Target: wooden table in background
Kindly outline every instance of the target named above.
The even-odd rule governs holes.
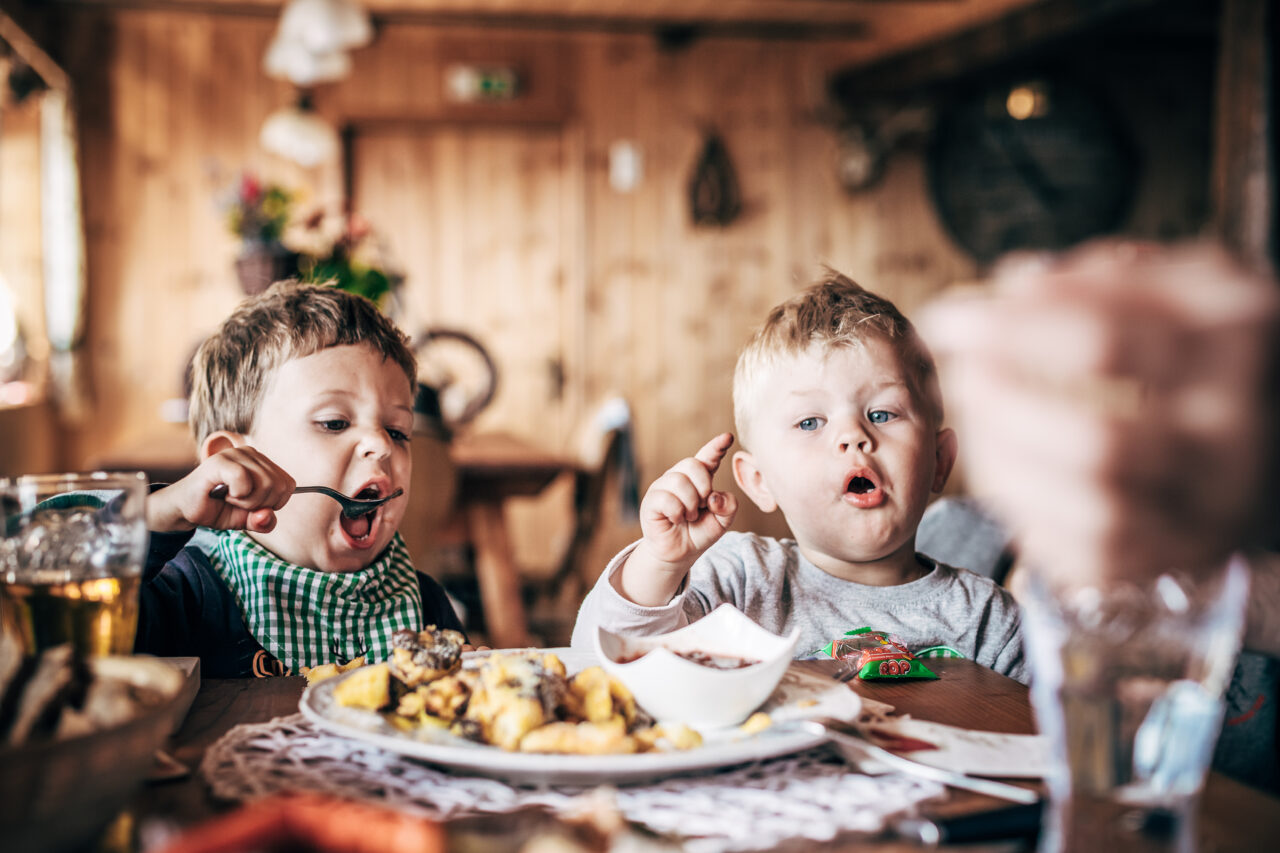
[[[922,719],[985,730],[1012,733],[1030,733],[1035,730],[1026,687],[964,659],[934,659],[928,664],[941,677],[936,681],[885,683],[856,682],[851,686],[862,695],[893,704],[898,711]],[[170,753],[193,769],[198,768],[205,750],[235,724],[260,722],[295,713],[306,681],[300,677],[204,681],[184,724],[173,739]],[[1222,853],[1280,849],[1280,799],[1211,772],[1201,804],[1199,831],[1201,850]],[[132,813],[139,827],[152,818],[183,828],[231,807],[213,800],[203,780],[194,774],[183,781],[147,786],[135,798]],[[952,789],[947,800],[923,805],[923,812],[934,817],[963,814],[996,807],[1004,803],[981,795]],[[814,846],[818,849],[846,853],[873,851],[880,853],[918,853],[919,848],[904,841],[856,841]],[[949,849],[974,853],[980,850],[1030,850],[1026,843],[1013,842],[996,845],[953,847]],[[812,662],[803,665],[816,671],[835,672],[834,663]],[[501,821],[500,815],[485,820]]]
[[[475,566],[489,643],[496,648],[524,647],[530,644],[520,574],[514,558],[504,515],[504,506],[507,498],[537,495],[560,474],[576,467],[572,461],[505,433],[463,434],[453,439],[449,453],[457,468],[458,482],[457,500],[475,556]]]

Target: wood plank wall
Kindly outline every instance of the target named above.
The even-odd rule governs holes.
[[[38,95],[17,103],[6,97],[0,105],[0,279],[9,290],[5,298],[12,299],[20,331],[26,337],[29,354],[43,364],[48,358],[44,335],[41,241],[39,210],[39,146],[40,100]],[[21,472],[42,473],[59,468],[57,441],[52,429],[51,411],[47,405],[23,405],[7,408],[0,403],[0,476]],[[7,76],[8,63],[0,63],[0,74]],[[22,377],[37,382],[38,375]]]
[[[574,282],[563,320],[565,385],[558,442],[587,406],[610,391],[625,395],[634,408],[642,488],[670,464],[731,424],[730,378],[737,349],[768,307],[797,290],[828,263],[897,301],[909,313],[947,284],[974,276],[974,266],[943,234],[925,194],[920,155],[911,150],[893,158],[883,181],[874,191],[851,197],[835,183],[835,137],[822,109],[823,74],[858,46],[722,38],[703,40],[680,52],[663,52],[645,35],[441,30],[405,23],[384,27],[373,46],[358,53],[352,78],[316,93],[320,110],[336,122],[405,119],[460,130],[480,120],[517,127],[523,122],[558,125],[565,141],[561,158],[531,167],[577,170],[577,188],[558,213],[564,228],[579,229],[561,263],[562,281]],[[157,432],[160,403],[179,393],[181,367],[192,348],[241,297],[231,268],[238,245],[224,227],[215,199],[242,167],[307,190],[311,203],[337,205],[343,183],[336,165],[301,171],[261,151],[256,137],[266,115],[291,99],[289,87],[264,78],[259,64],[275,22],[269,18],[186,12],[79,8],[69,16],[60,52],[79,87],[91,288],[89,342],[97,409],[73,436],[72,458],[82,460]],[[440,66],[451,56],[514,62],[532,72],[530,98],[509,117],[461,112],[440,99]],[[725,229],[693,228],[686,210],[686,183],[705,128],[713,126],[723,133],[742,187],[746,209],[739,220]],[[644,180],[632,194],[616,193],[608,184],[607,148],[619,139],[633,141],[644,155]],[[525,399],[514,409],[497,404],[483,425],[543,438],[535,400]],[[397,207],[357,191],[363,214],[390,232]],[[738,526],[778,533],[782,523],[747,508]],[[425,286],[410,269],[408,302],[422,312],[432,299],[412,289]],[[520,352],[520,324],[507,324],[501,351]],[[633,534],[634,529],[615,529],[604,551]],[[364,163],[356,174],[368,176],[394,163]],[[390,144],[366,149],[391,158],[400,148]],[[484,315],[471,319],[482,332]]]

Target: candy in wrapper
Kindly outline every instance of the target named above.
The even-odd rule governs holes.
[[[847,633],[844,637],[834,640],[829,648],[832,658],[849,661],[851,667],[856,670],[858,678],[866,680],[912,678],[936,679],[937,675],[931,671],[894,636],[865,627]]]

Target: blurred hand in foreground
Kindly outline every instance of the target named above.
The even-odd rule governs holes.
[[[1271,467],[1276,402],[1275,351],[1280,325],[1280,290],[1274,282],[1242,270],[1219,249],[1204,245],[1172,247],[1107,242],[1093,244],[1065,256],[1016,258],[1000,266],[989,289],[946,295],[923,312],[919,328],[940,361],[947,401],[953,410],[971,488],[1013,529],[1023,561],[1068,584],[1150,578],[1170,569],[1193,570],[1221,564],[1230,552],[1248,543],[1268,505],[1263,494]]]

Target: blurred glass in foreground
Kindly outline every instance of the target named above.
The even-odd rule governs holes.
[[[0,507],[3,511],[3,536],[0,540],[0,620],[20,638],[24,655],[31,656],[68,641],[82,657],[131,654],[137,626],[139,592],[147,542],[144,503],[148,487],[143,473],[98,473],[34,475],[0,480]]]
[[[1161,575],[1152,583],[1118,583],[1108,588],[1053,588],[1045,574],[1031,576],[1024,599],[1024,630],[1033,673],[1033,699],[1040,728],[1049,739],[1056,759],[1049,785],[1053,802],[1040,850],[1194,851],[1195,845],[1194,811],[1223,719],[1223,696],[1239,650],[1248,586],[1248,569],[1235,559],[1219,572]]]
[[[1195,849],[1193,814],[1222,724],[1224,694],[1241,645],[1250,577],[1240,554],[1259,541],[1275,502],[1274,458],[1280,337],[1280,290],[1273,279],[1245,269],[1212,243],[1169,245],[1102,240],[1065,254],[1006,258],[985,285],[945,297],[926,310],[919,327],[938,358],[971,489],[1011,532],[1017,547],[1035,711],[1059,758],[1050,785],[1053,802],[1041,847],[1045,851],[1189,851]]]

